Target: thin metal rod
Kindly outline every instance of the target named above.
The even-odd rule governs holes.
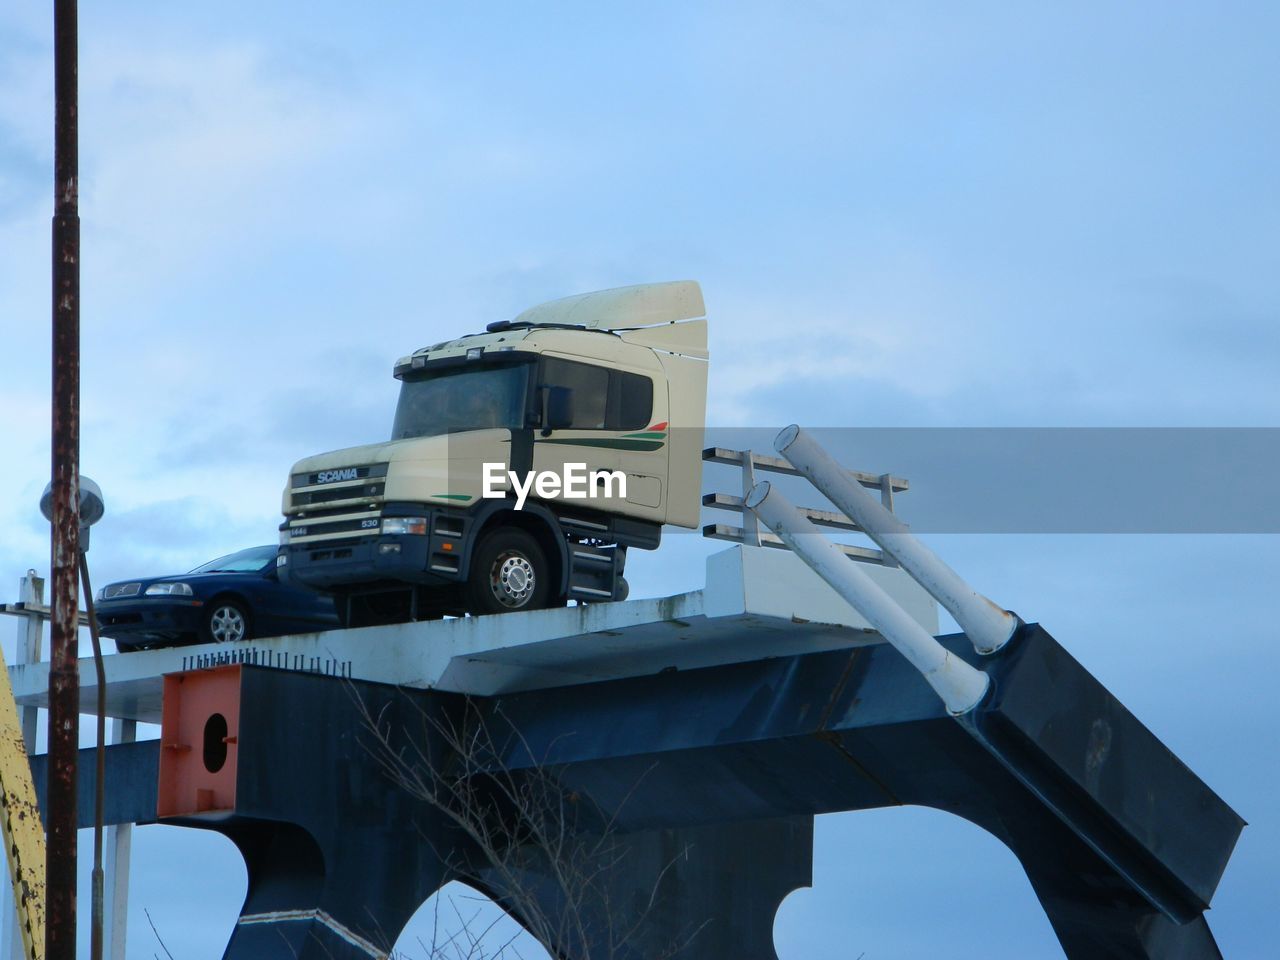
[[[47,960],[76,960],[76,766],[79,732],[78,619],[77,570],[79,551],[79,284],[77,10],[76,0],[54,0],[55,109],[55,195],[52,228],[52,331],[53,335],[52,476],[53,494],[51,560],[52,600],[48,735],[49,763],[46,818],[47,842],[47,919],[45,943]]]
[[[967,713],[980,703],[990,685],[987,675],[956,657],[931,636],[864,572],[848,558],[780,493],[763,481],[753,488],[746,503],[795,553],[852,606],[914,666],[940,697],[950,713],[956,715]]]
[[[742,530],[743,542],[748,545],[757,547],[761,546],[761,541],[758,521],[754,512],[744,508],[742,512],[743,519]],[[744,450],[742,456],[741,495],[744,501],[756,482],[754,468],[752,451]]]
[[[86,554],[83,550],[80,554],[80,572],[84,593],[84,604],[88,619],[93,651],[97,685],[96,696],[96,761],[93,860],[91,879],[91,960],[103,960],[104,907],[103,830],[104,823],[106,720],[106,681],[98,626],[93,604],[93,596]]]
[[[909,532],[905,524],[885,508],[859,484],[848,479],[846,472],[809,434],[795,424],[781,431],[775,441],[775,449],[807,477],[814,486],[860,526],[873,541],[889,554],[939,603],[953,616],[979,653],[990,654],[1002,648],[1018,630],[1018,618],[975,591],[937,555]]]

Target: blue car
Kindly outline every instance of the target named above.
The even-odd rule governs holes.
[[[330,629],[339,625],[331,597],[280,582],[276,573],[276,545],[249,548],[201,565],[187,574],[112,583],[98,591],[95,611],[102,636],[113,638],[120,652],[192,642],[217,643]]]

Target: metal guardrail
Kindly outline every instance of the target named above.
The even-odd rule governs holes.
[[[705,538],[783,549],[789,549],[781,537],[761,531],[755,512],[744,508],[745,498],[756,482],[755,472],[760,471],[792,476],[805,476],[802,472],[784,459],[752,452],[719,447],[704,448],[702,456],[704,462],[738,466],[741,470],[741,495],[714,492],[703,495],[702,504],[713,509],[737,512],[743,516],[742,526],[720,523],[705,524],[701,530]],[[888,474],[878,474],[846,469],[844,474],[864,487],[879,491],[881,503],[888,512],[893,512],[895,494],[909,490],[909,480]],[[797,511],[816,526],[864,534],[866,530],[855,520],[843,512],[797,506]],[[893,556],[879,549],[838,543],[834,547],[851,559],[891,567],[899,565]]]
[[[893,557],[909,576],[954,616],[979,654],[997,653],[1018,630],[1020,619],[975,591],[926,546],[909,533],[906,524],[864,490],[868,485],[892,492],[895,478],[860,475],[838,464],[812,437],[793,424],[777,436],[774,447],[787,458],[789,471],[805,478],[844,513],[822,512],[826,518],[853,525],[881,546],[880,564]],[[991,686],[987,673],[952,655],[916,623],[888,593],[865,572],[844,562],[842,547],[821,534],[808,508],[797,508],[767,481],[756,482],[741,500],[744,516],[755,515],[767,524],[782,548],[790,549],[864,617],[920,672],[955,717],[967,715],[982,702]],[[740,454],[745,483],[752,473],[757,458],[748,451]],[[757,543],[765,543],[757,530]]]
[[[975,591],[950,567],[927,546],[910,534],[907,525],[867,494],[858,484],[851,482],[847,472],[811,436],[794,424],[780,432],[774,446],[821,492],[849,516],[855,518],[861,529],[951,614],[973,643],[976,651],[984,655],[996,652],[1010,640],[1018,628],[1018,618]],[[748,496],[747,505],[755,502]]]
[[[11,603],[0,603],[0,614],[37,618],[41,621],[48,621],[52,615],[51,607],[42,604],[19,601]],[[87,628],[89,625],[88,614],[82,610],[78,612],[78,625]]]
[[[702,529],[705,537],[791,550],[862,615],[916,667],[956,717],[968,713],[982,701],[990,687],[987,674],[954,657],[923,629],[866,573],[842,561],[846,558],[900,568],[955,617],[979,654],[992,654],[1002,648],[1018,629],[1019,618],[977,593],[933,552],[909,533],[907,525],[893,513],[893,495],[910,487],[906,479],[851,470],[837,463],[811,436],[793,424],[778,435],[773,446],[785,459],[716,447],[703,450],[703,461],[740,466],[742,473],[742,496],[714,492],[703,496],[704,506],[740,512],[743,518],[743,527],[709,523]],[[802,477],[839,509],[835,511],[795,506],[768,482],[755,480],[755,470]],[[820,527],[861,533],[874,541],[879,550],[834,542],[821,534]],[[866,488],[881,491],[879,503]],[[761,532],[761,520],[772,532]]]

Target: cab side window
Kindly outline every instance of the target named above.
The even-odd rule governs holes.
[[[647,376],[614,370],[610,376],[610,401],[608,407],[606,421],[609,429],[626,430],[641,430],[650,424],[653,402],[653,381]]]
[[[571,429],[639,430],[648,425],[653,403],[653,381],[645,376],[547,356],[543,361],[542,385],[567,387],[574,391],[574,415]]]
[[[606,421],[606,410],[608,399],[609,371],[601,367],[553,358],[546,358],[543,379],[545,385],[566,387],[573,390],[573,429],[604,429]]]

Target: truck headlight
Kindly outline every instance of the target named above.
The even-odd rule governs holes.
[[[386,534],[401,534],[426,535],[428,531],[427,517],[387,517],[382,520],[381,533]]]
[[[145,595],[150,596],[192,596],[193,592],[191,588],[188,584],[180,582],[172,582],[170,583],[158,583],[148,586],[145,591]]]

